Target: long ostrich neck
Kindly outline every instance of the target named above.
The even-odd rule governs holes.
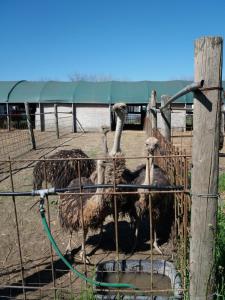
[[[104,133],[102,137],[102,141],[104,154],[106,157],[108,155],[108,151],[107,138],[106,133]]]
[[[148,160],[147,158],[146,164],[146,168],[145,177],[144,184],[152,184],[153,182],[154,168],[153,157],[151,156]],[[149,154],[149,153],[146,149],[146,156],[150,155]]]
[[[121,138],[122,132],[123,127],[125,119],[125,115],[124,113],[122,114],[117,114],[117,118],[116,129],[115,134],[113,147],[110,153],[111,156],[115,155],[117,153],[121,152],[120,145]]]
[[[104,171],[105,169],[103,165],[102,166],[102,162],[103,161],[99,160],[97,162],[97,184],[103,184],[104,182]],[[103,192],[103,188],[101,187],[97,187],[96,192],[97,193],[101,193]],[[100,200],[102,199],[102,195],[98,195],[98,199]]]

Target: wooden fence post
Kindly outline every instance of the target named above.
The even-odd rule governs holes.
[[[151,94],[151,97],[148,105],[147,106],[146,123],[146,127],[145,129],[147,136],[153,136],[154,131],[157,129],[157,120],[156,103],[156,99],[157,99],[156,95],[156,91],[154,89]]]
[[[76,122],[77,124],[76,119],[76,104],[74,103],[72,103],[72,131],[73,133],[77,132],[77,126]]]
[[[214,258],[216,231],[216,220],[218,196],[218,177],[219,155],[219,143],[221,100],[222,72],[222,47],[223,41],[221,37],[203,37],[195,41],[195,82],[204,79],[204,88],[200,91],[196,91],[194,95],[194,127],[193,136],[192,159],[193,165],[191,183],[192,198],[191,217],[190,257],[190,300],[213,299],[213,294],[215,281]]]
[[[40,130],[41,132],[45,131],[45,120],[44,109],[44,105],[41,103],[39,103],[39,107],[40,119]]]
[[[28,131],[29,131],[32,147],[33,150],[36,150],[36,145],[35,138],[32,125],[31,120],[29,109],[29,103],[26,102],[25,104],[24,102],[26,115],[27,121]]]
[[[151,94],[151,107],[149,107],[153,110],[150,110],[151,125],[152,133],[153,135],[153,133],[157,128],[157,116],[156,107],[157,97],[156,92],[154,89]]]
[[[220,128],[220,137],[219,146],[219,150],[222,150],[224,143],[224,106],[222,103],[221,108],[221,113]]]
[[[171,112],[170,105],[161,111],[162,121],[162,129],[161,127],[162,134],[169,143],[171,140]],[[165,95],[162,95],[161,98],[161,107],[165,105],[170,99],[170,97]]]
[[[54,108],[55,122],[55,126],[57,139],[59,139],[59,131],[58,116],[58,109],[57,104],[54,104]]]

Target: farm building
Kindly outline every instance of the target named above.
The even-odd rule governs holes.
[[[30,103],[30,111],[34,127],[43,131],[53,130],[56,110],[58,115],[59,129],[67,127],[72,131],[98,131],[102,125],[107,125],[113,130],[115,126],[115,117],[111,109],[112,105],[117,102],[125,102],[128,106],[128,114],[125,123],[125,129],[143,129],[147,106],[152,90],[156,90],[158,106],[160,106],[160,99],[162,95],[173,95],[190,83],[189,81],[151,81],[129,82],[114,81],[102,82],[88,82],[84,81],[72,82],[61,82],[57,81],[35,82],[22,80],[20,81],[0,81],[0,112],[2,120],[7,112],[13,115],[24,113],[24,102]],[[186,122],[190,113],[184,110],[179,110],[179,108],[191,108],[193,103],[193,95],[190,93],[182,97],[172,104],[172,127],[182,130],[186,130]],[[161,127],[160,115],[158,121],[158,127]],[[57,108],[53,105],[57,103]],[[223,85],[225,88],[225,81]]]

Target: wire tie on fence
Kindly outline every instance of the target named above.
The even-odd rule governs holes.
[[[220,194],[199,194],[190,192],[190,196],[193,196],[201,198],[219,198],[220,196]]]
[[[223,91],[223,87],[202,87],[204,88],[199,88],[200,91],[216,90],[218,90]]]

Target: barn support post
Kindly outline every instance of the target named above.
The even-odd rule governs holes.
[[[77,124],[76,119],[76,107],[75,103],[72,103],[72,131],[73,133],[77,132],[77,126],[76,122]]]
[[[9,107],[9,103],[6,103],[6,107],[7,119],[7,127],[8,131],[10,131],[11,125],[11,120]]]
[[[162,129],[161,127],[162,134],[169,143],[171,140],[171,109],[169,104],[168,106],[167,106],[161,110],[160,109],[162,120]],[[166,105],[169,102],[170,98],[170,97],[166,95],[162,95],[161,98],[161,107]]]
[[[55,122],[55,126],[57,139],[59,139],[59,130],[58,115],[58,108],[57,104],[54,104],[54,108]]]
[[[30,137],[31,141],[32,149],[35,150],[36,150],[36,143],[34,134],[32,125],[31,118],[29,110],[29,103],[26,102],[25,104],[24,102],[26,115],[27,120],[27,124]]]
[[[39,107],[40,119],[40,130],[41,132],[45,131],[45,120],[44,109],[44,105],[43,103],[39,103]]]
[[[201,90],[194,92],[194,127],[193,136],[192,159],[193,165],[191,183],[191,193],[192,198],[191,217],[190,258],[190,300],[213,299],[215,280],[214,258],[216,234],[216,219],[218,199],[219,142],[221,106],[222,68],[222,47],[223,41],[221,37],[203,37],[195,40],[195,81],[204,78],[204,86]]]

